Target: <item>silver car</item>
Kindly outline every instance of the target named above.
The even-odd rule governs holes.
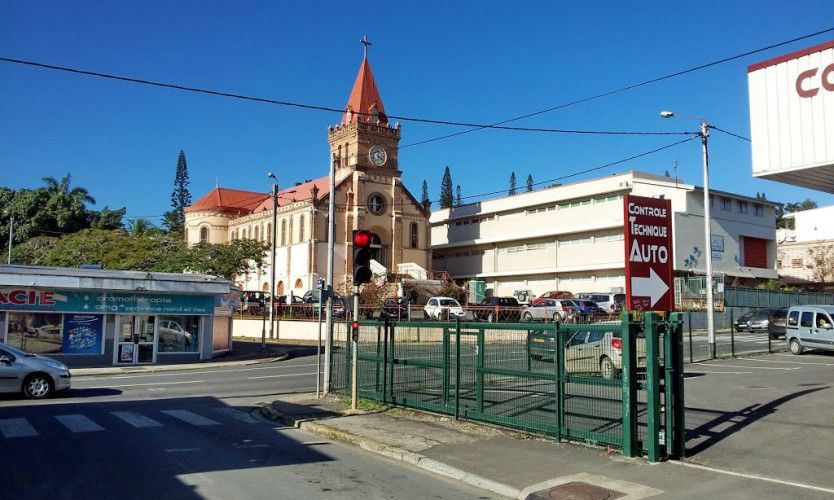
[[[550,321],[559,322],[568,320],[575,316],[577,312],[575,305],[569,300],[546,299],[534,305],[526,307],[522,310],[521,317],[522,321],[528,322],[535,321]]]
[[[71,375],[67,366],[59,361],[39,355],[21,351],[0,342],[0,392],[11,393],[21,393],[26,397],[32,399],[41,399],[49,397],[56,392],[69,390],[71,383]]]

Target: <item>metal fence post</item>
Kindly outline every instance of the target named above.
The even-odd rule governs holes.
[[[732,323],[731,324],[731,357],[735,357],[735,350],[734,333],[735,329]],[[715,352],[712,357],[715,358]],[[732,311],[731,313],[731,320],[732,318]]]
[[[632,331],[632,317],[631,313],[624,311],[621,316],[622,362],[622,429],[623,455],[627,457],[633,457],[637,456],[638,433],[636,371],[636,339]]]
[[[376,351],[375,370],[375,389],[377,393],[380,391],[380,382],[381,374],[380,357],[382,345],[382,341],[381,337],[382,331],[382,325],[378,323],[377,326]]]
[[[388,358],[388,343],[389,329],[390,325],[387,316],[384,319],[384,328],[383,351],[383,376],[382,399],[383,404],[387,404],[388,398]]]
[[[458,320],[455,331],[456,339],[456,354],[455,395],[455,418],[459,419],[460,399],[460,363],[461,359],[460,344],[460,325]]]
[[[390,394],[389,395],[389,400],[395,403],[395,379],[394,377],[395,373],[394,368],[396,361],[396,323],[389,324],[390,338],[390,349],[389,368],[388,366],[389,374],[388,378]]]
[[[659,440],[660,426],[659,376],[658,357],[658,338],[654,313],[646,313],[644,317],[646,350],[646,378],[647,406],[647,427],[646,446],[649,462],[655,462],[659,461],[660,449]]]
[[[672,455],[678,459],[683,459],[685,455],[686,429],[685,428],[685,395],[684,386],[685,380],[683,356],[682,333],[682,326],[680,323],[680,314],[672,316],[677,322],[673,323],[674,327],[673,348],[673,381],[666,380],[666,384],[673,384],[672,400],[674,417],[673,422],[672,435],[666,437],[673,442]]]
[[[692,312],[691,309],[688,313],[688,327],[689,349],[689,355],[690,363],[694,362],[693,361],[693,354],[692,331]]]
[[[448,328],[443,328],[443,373],[442,388],[443,402],[444,406],[448,405],[450,378],[450,358],[451,354],[450,349],[450,333]]]
[[[485,332],[483,328],[478,330],[477,347],[478,351],[476,361],[476,407],[478,412],[482,414],[484,410],[484,372]]]
[[[553,356],[556,374],[556,386],[557,424],[558,434],[557,439],[568,438],[568,432],[566,427],[565,410],[565,376],[564,353],[564,341],[561,329],[561,322],[553,322],[554,344],[554,356]]]

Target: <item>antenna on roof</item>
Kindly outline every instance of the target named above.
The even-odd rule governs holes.
[[[220,185],[219,177],[219,175],[216,179],[215,188],[218,189],[219,189],[219,183]]]

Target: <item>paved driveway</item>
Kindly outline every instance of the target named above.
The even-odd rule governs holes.
[[[834,475],[830,474],[831,460],[834,455],[834,354],[810,353],[800,356],[784,353],[687,364],[686,395],[688,441],[687,461],[734,472],[761,476],[780,481],[788,481],[834,489]]]

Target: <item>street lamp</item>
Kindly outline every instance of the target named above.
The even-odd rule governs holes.
[[[278,185],[278,179],[272,172],[268,172],[268,177],[273,179],[272,190],[272,207],[271,248],[270,277],[270,309],[269,318],[270,324],[269,337],[273,338],[274,319],[275,307],[275,269],[276,247],[276,233],[277,211]],[[262,331],[262,344],[261,349],[265,351],[265,331]]]
[[[716,352],[715,335],[713,311],[714,311],[713,282],[710,218],[709,181],[709,167],[708,144],[709,130],[711,126],[705,118],[678,114],[670,111],[661,111],[660,116],[664,118],[681,118],[699,121],[701,125],[700,135],[702,144],[703,158],[704,226],[706,262],[706,279],[707,283],[706,290],[707,327],[711,358],[715,358]]]

